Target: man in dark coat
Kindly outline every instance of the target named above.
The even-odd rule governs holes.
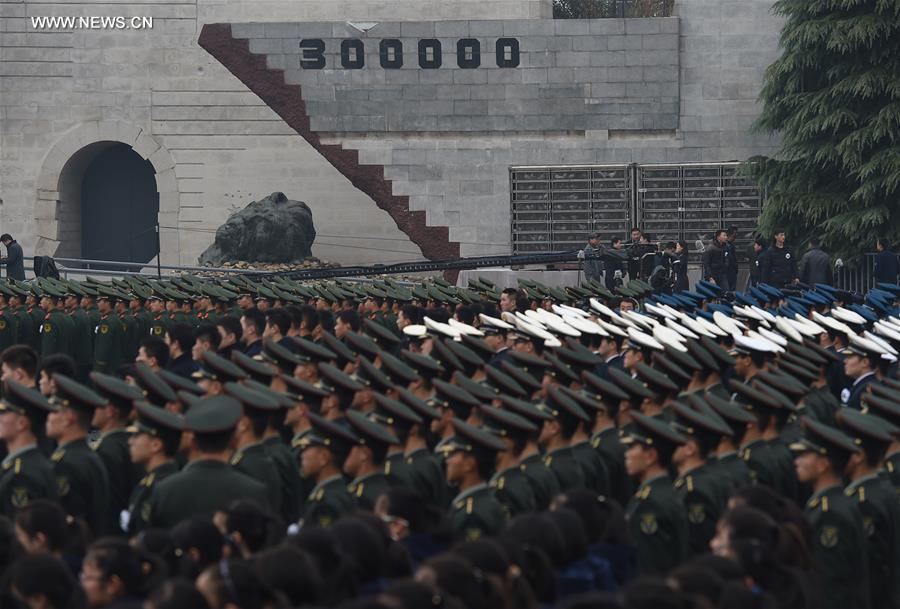
[[[891,248],[890,242],[883,238],[879,238],[876,242],[876,249],[879,253],[875,256],[874,267],[874,275],[876,283],[896,283],[900,272],[900,262],[897,255]]]
[[[760,282],[769,284],[776,287],[780,287],[792,283],[798,279],[796,259],[792,250],[785,242],[785,231],[776,228],[773,245],[767,251],[766,255],[760,260]]]
[[[0,258],[0,265],[7,265],[7,277],[18,280],[25,281],[25,276],[23,251],[21,245],[8,233],[0,236],[0,242],[7,248],[7,256]]]
[[[826,284],[831,285],[832,279],[830,261],[830,256],[820,248],[820,244],[817,238],[813,238],[809,240],[810,249],[802,256],[799,266],[799,273],[801,282],[811,285],[818,284]]]

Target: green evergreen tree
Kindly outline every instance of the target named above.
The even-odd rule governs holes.
[[[781,143],[776,157],[754,158],[747,168],[768,195],[760,221],[760,230],[769,236],[777,225],[786,228],[789,238],[796,243],[815,235],[834,253],[849,258],[874,249],[874,238],[882,234],[894,242],[900,241],[900,82],[900,0],[778,0],[773,9],[786,20],[781,36],[782,56],[769,67],[760,97],[764,105],[756,128],[779,135]]]

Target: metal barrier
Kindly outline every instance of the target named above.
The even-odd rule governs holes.
[[[213,272],[227,274],[235,274],[258,275],[270,272],[265,270],[191,266],[169,265],[150,263],[111,261],[87,259],[61,258],[52,258],[57,264],[57,269],[62,277],[68,278],[72,276],[120,276],[145,275],[149,273],[137,272],[130,269],[139,268],[144,269],[149,268],[154,271],[149,274],[160,275],[170,275],[188,272]],[[24,260],[34,263],[34,256],[24,256]],[[26,268],[26,275],[33,273],[31,268]],[[91,268],[91,265],[114,268]],[[161,273],[162,270],[175,271],[175,273]],[[64,266],[69,264],[80,265],[80,267]]]
[[[613,18],[662,17],[672,16],[674,0],[554,0],[553,7],[553,15],[555,19],[580,19]]]

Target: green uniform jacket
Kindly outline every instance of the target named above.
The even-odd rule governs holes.
[[[824,424],[831,425],[835,425],[835,414],[841,406],[837,397],[826,387],[814,389],[805,396],[804,401],[806,415]]]
[[[668,476],[661,474],[641,484],[626,506],[626,516],[631,537],[637,551],[639,571],[641,575],[664,575],[685,560],[688,555],[688,522],[686,513],[682,504],[675,495],[673,486]]]
[[[67,443],[57,448],[51,456],[60,502],[67,514],[83,520],[87,523],[96,538],[113,531],[108,530],[108,515],[111,511],[109,500],[109,481],[106,467],[99,457],[88,445],[86,438],[81,438]]]
[[[74,333],[74,324],[68,316],[58,310],[54,310],[45,315],[40,328],[41,344],[40,354],[42,359],[50,355],[60,353],[66,354],[71,356],[72,336]]]
[[[453,536],[458,540],[472,541],[487,536],[497,535],[506,524],[506,515],[501,505],[495,497],[492,490],[485,484],[481,483],[467,489],[455,497],[451,504],[451,510],[450,523]]]
[[[898,495],[900,495],[900,452],[891,455],[885,458],[884,473],[887,478],[894,488]]]
[[[875,608],[896,609],[900,608],[900,531],[900,507],[895,490],[888,481],[877,474],[872,474],[852,482],[845,490],[845,494],[857,503],[863,517],[863,523],[867,541],[870,573],[870,589],[871,607]]]
[[[348,486],[348,491],[354,498],[359,507],[369,511],[373,511],[378,498],[390,490],[390,485],[387,476],[382,472],[375,472],[352,481]]]
[[[625,447],[619,440],[617,427],[611,427],[594,434],[591,440],[592,445],[606,465],[610,483],[609,495],[624,506],[633,493],[633,483],[625,468]]]
[[[64,352],[75,360],[75,344],[77,339],[76,332],[76,326],[74,320],[66,313],[62,310],[57,309],[50,314],[55,317],[62,331],[62,347]]]
[[[13,310],[17,320],[17,341],[21,344],[29,345],[33,347],[35,343],[34,322],[32,318],[22,306]]]
[[[57,500],[58,496],[57,485],[50,462],[45,458],[36,445],[30,445],[8,455],[2,462],[2,472],[0,472],[0,514],[12,518],[21,509],[36,499],[43,499]]]
[[[132,313],[132,318],[135,322],[137,326],[138,344],[144,338],[149,335],[151,321],[151,317],[148,311],[142,309],[136,313]]]
[[[168,326],[168,317],[164,314],[159,314],[151,317],[149,325],[149,335],[159,337],[163,340]]]
[[[171,528],[183,520],[196,516],[209,518],[218,510],[224,510],[234,501],[240,499],[256,500],[260,505],[268,507],[268,490],[259,482],[237,471],[226,463],[216,460],[202,459],[189,462],[183,470],[170,476],[156,485],[150,500],[151,506],[147,520],[151,527]]]
[[[323,481],[315,486],[307,499],[305,510],[302,520],[303,526],[329,527],[339,518],[355,509],[356,504],[341,475],[335,475]]]
[[[745,461],[739,457],[736,451],[714,457],[710,461],[710,465],[729,479],[732,490],[736,490],[745,486],[749,486],[752,482],[751,473]]]
[[[108,475],[109,483],[109,509],[107,513],[110,520],[108,531],[120,531],[119,520],[121,512],[127,509],[130,495],[139,480],[138,470],[131,460],[128,443],[129,433],[122,428],[103,433],[92,447],[104,464]]]
[[[294,463],[298,464],[297,467],[300,478],[300,485],[297,492],[297,516],[289,522],[294,522],[304,515],[307,500],[309,496],[316,484],[314,479],[303,475],[299,467],[302,451],[300,447],[302,438],[311,430],[307,429],[297,434],[292,438],[290,450]]]
[[[82,368],[89,368],[93,363],[93,355],[94,329],[88,316],[81,308],[76,308],[69,315],[74,324],[74,341],[73,348],[76,365]]]
[[[537,507],[532,487],[525,475],[521,465],[517,465],[494,474],[489,483],[494,492],[496,498],[504,508],[508,517],[513,517],[523,513],[534,511]]]
[[[118,316],[122,327],[122,335],[120,345],[121,350],[120,357],[120,362],[133,362],[137,354],[139,343],[142,337],[139,333],[139,327],[134,317],[128,312]]]
[[[422,498],[434,505],[442,507],[446,506],[449,501],[448,494],[448,488],[443,468],[437,457],[425,448],[419,448],[406,455],[406,461],[411,470],[414,487]]]
[[[585,486],[585,480],[582,468],[576,460],[570,447],[561,447],[548,452],[544,456],[544,463],[554,474],[558,481],[560,490],[563,491],[574,488],[580,488]]]
[[[274,464],[279,476],[281,496],[280,503],[282,507],[281,513],[286,523],[294,523],[299,517],[301,480],[298,463],[288,446],[278,436],[270,436],[263,441],[266,454]]]
[[[610,492],[609,474],[604,461],[594,447],[590,440],[584,440],[571,446],[572,455],[582,470],[585,482],[585,486],[601,495],[608,496]]]
[[[112,372],[120,363],[122,332],[121,322],[115,314],[110,313],[105,316],[101,316],[95,328],[94,347],[94,370],[106,373]]]
[[[755,440],[741,449],[739,455],[745,462],[750,472],[751,478],[755,484],[766,484],[783,496],[795,501],[798,496],[798,487],[795,473],[793,467],[793,457],[787,447],[780,438],[770,440]]]
[[[867,549],[862,515],[856,502],[846,496],[839,485],[815,493],[806,504],[805,514],[813,529],[813,541],[811,549],[818,574],[822,593],[823,607],[827,609],[864,609],[870,606]]]
[[[555,496],[560,492],[559,483],[555,475],[546,465],[541,457],[538,453],[534,453],[521,461],[522,471],[530,484],[535,498],[536,505],[538,510],[546,510]]]
[[[41,343],[42,339],[41,332],[41,327],[45,318],[45,314],[39,306],[32,306],[27,308],[26,312],[32,319],[34,347],[39,354],[41,350]]]
[[[731,489],[731,480],[717,475],[713,467],[704,464],[683,475],[678,476],[674,482],[675,494],[684,506],[687,517],[689,550],[692,556],[700,556],[709,552],[709,543],[715,533],[716,525],[720,516],[724,512]]]
[[[18,342],[17,333],[17,316],[12,313],[10,309],[0,310],[0,352],[13,345]]]
[[[279,473],[273,461],[267,454],[265,447],[261,441],[256,443],[248,445],[236,450],[232,455],[229,462],[236,470],[261,483],[266,487],[269,496],[268,503],[269,507],[277,513],[282,514],[282,498]]]
[[[407,463],[404,453],[401,451],[392,453],[387,455],[384,466],[384,472],[392,486],[401,486],[412,489],[415,488],[411,466]]]
[[[161,482],[179,471],[175,461],[167,461],[145,475],[134,488],[129,499],[127,518],[122,521],[123,529],[130,535],[134,535],[149,527],[153,493]]]

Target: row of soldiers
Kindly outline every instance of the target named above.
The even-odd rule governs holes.
[[[613,300],[596,286],[565,290],[529,285],[516,303],[532,301],[533,308],[478,315],[471,324],[433,314],[396,332],[372,320],[336,336],[321,332],[315,340],[285,336],[221,353],[201,352],[190,380],[141,364],[118,371],[119,377],[93,371],[88,384],[73,381],[74,369],[53,373],[35,390],[38,359],[32,348],[14,345],[1,355],[5,388],[0,432],[7,448],[0,485],[1,508],[10,515],[37,497],[57,497],[71,515],[84,519],[95,534],[134,534],[147,527],[170,527],[191,516],[212,513],[237,497],[256,499],[296,526],[327,526],[358,507],[391,517],[385,491],[401,485],[447,513],[455,537],[468,540],[497,534],[511,516],[546,508],[558,493],[584,486],[624,504],[642,574],[665,573],[688,557],[707,552],[733,491],[751,483],[768,485],[786,499],[803,503],[814,532],[809,543],[823,577],[828,607],[898,606],[897,537],[900,452],[900,381],[895,377],[900,320],[893,316],[900,286],[878,286],[863,303],[827,286],[801,287],[794,293],[760,285],[765,300],[739,293],[728,303],[716,285],[700,282],[695,291],[652,296],[641,283],[630,286],[630,298],[643,300],[641,310],[609,308]],[[428,286],[427,300],[454,308],[448,286]],[[488,301],[492,286],[478,280],[472,290]],[[277,305],[266,312],[267,323],[278,323]],[[242,323],[260,313],[252,307],[242,312]]]

